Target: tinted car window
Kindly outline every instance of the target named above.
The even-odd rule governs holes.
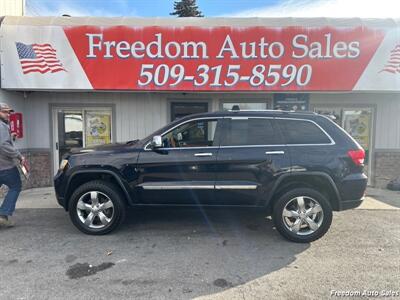
[[[181,125],[166,134],[162,137],[163,143],[163,147],[168,148],[191,147],[202,147],[215,146],[215,137],[217,126],[217,120],[197,120],[188,122]]]
[[[284,138],[285,138],[287,144],[327,144],[331,143],[331,142],[327,135],[315,124],[311,122],[307,121],[295,120],[286,119],[284,120],[276,120],[280,125],[282,129]]]
[[[283,144],[278,134],[272,125],[272,121],[268,119],[256,118],[250,118],[248,119],[232,119],[226,120],[225,129],[221,143],[222,146],[230,146],[253,145],[266,145]]]

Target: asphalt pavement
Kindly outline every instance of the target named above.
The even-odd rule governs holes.
[[[73,227],[66,212],[57,206],[52,189],[36,189],[23,192],[15,215],[16,227],[0,230],[0,299],[244,299],[340,299],[347,293],[365,293],[353,298],[376,299],[375,294],[384,299],[400,299],[400,194],[378,190],[369,192],[371,200],[365,201],[364,208],[335,213],[332,226],[323,238],[310,244],[298,244],[287,241],[274,229],[272,222],[257,211],[240,209],[178,209],[174,208],[140,209],[131,210],[126,221],[118,232],[105,236],[89,236],[83,234]]]

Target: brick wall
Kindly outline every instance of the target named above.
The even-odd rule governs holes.
[[[24,189],[36,187],[44,187],[52,185],[52,172],[51,155],[50,151],[36,150],[29,151],[29,150],[22,153],[29,161],[30,166],[31,170],[29,180],[25,180],[23,177],[23,187]]]
[[[382,152],[380,151],[375,153],[375,174],[374,187],[385,188],[389,182],[389,181],[400,176],[400,152]]]
[[[44,187],[52,185],[52,178],[51,155],[50,151],[38,150],[26,150],[21,153],[28,159],[31,168],[31,172],[29,180],[26,180],[24,176],[21,175],[23,189],[27,189],[37,187]],[[0,189],[0,197],[3,197],[6,189],[3,185]]]

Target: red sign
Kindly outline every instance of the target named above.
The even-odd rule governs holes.
[[[22,113],[14,113],[10,115],[10,129],[11,133],[15,133],[17,138],[23,138],[23,124]]]
[[[92,87],[98,90],[153,90],[202,91],[309,91],[352,90],[384,38],[385,31],[363,27],[347,28],[325,27],[314,28],[298,27],[271,28],[265,27],[156,27],[134,27],[118,26],[108,27],[88,26],[64,27],[63,29]]]

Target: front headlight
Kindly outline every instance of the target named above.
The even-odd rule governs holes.
[[[68,161],[67,159],[63,159],[60,164],[59,169],[61,171],[63,171],[66,167],[68,165]]]

